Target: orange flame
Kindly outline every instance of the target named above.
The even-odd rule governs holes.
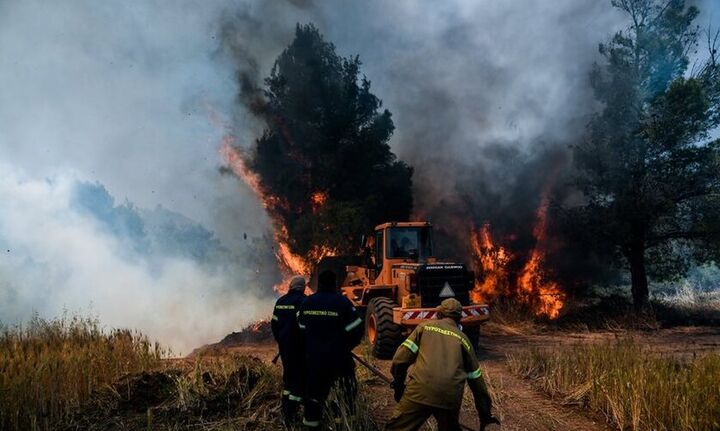
[[[536,240],[536,244],[518,279],[518,289],[521,299],[527,303],[533,303],[537,308],[539,314],[545,315],[552,319],[557,317],[565,302],[565,295],[560,289],[557,283],[550,281],[546,281],[543,273],[542,266],[545,259],[545,254],[547,239],[547,219],[548,201],[547,194],[544,194],[536,215],[537,220],[533,230],[533,234]]]
[[[311,195],[311,202],[313,213],[315,213],[324,206],[328,198],[327,193],[318,191]]]
[[[337,251],[327,247],[319,246],[313,247],[305,258],[292,252],[289,243],[289,236],[288,231],[279,218],[273,216],[273,211],[278,208],[287,208],[287,203],[282,199],[272,195],[265,190],[258,175],[253,172],[247,165],[242,149],[234,145],[234,136],[226,135],[222,141],[220,152],[227,165],[233,172],[240,179],[249,187],[262,203],[272,220],[274,228],[274,239],[278,246],[275,254],[283,277],[282,281],[272,288],[281,295],[287,292],[291,278],[296,275],[309,276],[315,263],[319,262],[323,257],[335,255]],[[323,192],[316,192],[309,198],[314,212],[325,204],[328,195]]]
[[[510,256],[503,246],[496,246],[493,242],[490,230],[490,223],[485,223],[480,230],[473,228],[471,234],[471,246],[473,254],[473,262],[477,262],[475,270],[481,270],[484,274],[482,283],[476,280],[474,289],[471,293],[472,300],[478,303],[483,302],[498,296],[503,292],[507,290],[507,272],[506,267],[510,259]]]
[[[233,146],[234,138],[231,134],[223,137],[220,152],[227,165],[230,167],[234,174],[240,178],[260,199],[264,206],[267,208],[268,200],[261,184],[259,177],[248,168],[244,158],[237,147]]]
[[[566,297],[556,282],[546,280],[545,272],[543,267],[548,244],[547,233],[547,215],[548,203],[547,194],[544,194],[536,215],[536,221],[533,232],[536,243],[517,279],[515,293],[518,300],[532,307],[536,314],[549,317],[553,319],[557,317],[564,305]],[[483,275],[483,282],[476,280],[474,289],[471,295],[474,302],[482,302],[502,296],[511,295],[508,270],[508,265],[515,256],[509,253],[505,248],[494,243],[490,230],[490,226],[487,222],[479,229],[471,228],[471,247],[475,269],[481,271]]]

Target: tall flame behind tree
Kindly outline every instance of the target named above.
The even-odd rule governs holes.
[[[474,301],[479,302],[491,300],[501,297],[511,297],[526,305],[538,315],[554,319],[558,316],[565,303],[566,295],[560,288],[559,284],[549,279],[545,269],[545,262],[550,243],[547,236],[548,222],[548,208],[549,204],[548,189],[543,192],[540,204],[537,210],[533,234],[535,242],[515,280],[511,280],[510,264],[513,260],[522,258],[509,251],[507,247],[498,244],[493,240],[490,223],[486,223],[479,229],[471,228],[471,245],[474,269],[482,274],[481,279],[476,281],[472,296]]]
[[[266,125],[262,135],[250,148],[238,145],[233,136],[225,136],[221,152],[229,168],[252,189],[262,202],[273,223],[277,261],[286,279],[295,274],[309,274],[316,263],[325,256],[356,253],[360,237],[382,221],[408,219],[412,205],[411,184],[412,168],[396,158],[387,145],[394,128],[390,113],[386,110],[380,112],[381,102],[370,91],[370,83],[365,78],[359,79],[359,59],[338,57],[333,45],[324,41],[314,25],[297,26],[294,40],[276,61],[263,92],[251,83],[246,75],[240,74],[240,102]],[[538,213],[538,221],[534,234],[537,245],[520,275],[510,270],[509,263],[517,261],[519,254],[494,244],[489,223],[472,234],[473,255],[485,276],[472,295],[476,301],[491,299],[501,294],[511,296],[536,307],[539,313],[554,317],[563,303],[560,299],[555,307],[547,306],[544,292],[556,292],[557,285],[544,282],[545,211]],[[275,288],[282,292],[286,287],[284,282]]]
[[[270,215],[275,228],[274,239],[277,244],[278,248],[275,254],[284,277],[283,281],[274,287],[277,292],[285,293],[289,279],[295,274],[307,274],[311,270],[309,260],[294,254],[290,251],[288,244],[287,230],[279,219],[274,216],[276,206],[280,205],[281,199],[268,194],[264,189],[258,176],[248,168],[242,148],[234,145],[234,136],[228,135],[223,138],[220,151],[226,163],[233,173],[239,178],[254,192]],[[326,255],[330,255],[334,253],[332,249],[318,247],[313,250],[313,255],[319,256],[318,260]]]
[[[277,254],[281,269],[287,275],[294,273],[308,274],[315,263],[328,254],[356,254],[361,236],[375,225],[387,220],[408,220],[412,205],[411,182],[412,168],[395,157],[388,144],[394,128],[390,112],[381,109],[382,103],[370,90],[370,82],[360,75],[359,57],[341,58],[312,24],[297,26],[294,40],[278,57],[261,93],[240,75],[240,101],[266,125],[263,133],[249,149],[240,146],[229,136],[223,144],[222,153],[228,165],[261,199],[273,223],[278,247]]]
[[[476,280],[475,287],[471,293],[473,301],[478,303],[494,299],[502,295],[509,295],[510,293],[507,267],[511,257],[509,252],[502,246],[496,245],[492,238],[491,227],[490,223],[484,223],[480,229],[474,228],[471,229],[471,235],[472,261],[474,269],[482,274],[482,281]]]
[[[531,305],[540,315],[544,315],[552,319],[557,317],[564,304],[565,296],[556,282],[546,280],[547,275],[543,271],[544,262],[548,247],[547,234],[549,199],[546,191],[542,197],[537,213],[537,219],[533,231],[536,243],[532,250],[529,258],[525,264],[517,282],[519,298],[524,302]]]

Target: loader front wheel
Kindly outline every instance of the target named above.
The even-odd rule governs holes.
[[[403,328],[393,322],[393,315],[392,310],[395,304],[390,299],[382,297],[378,297],[370,300],[367,310],[365,323],[367,337],[372,349],[373,355],[379,359],[388,359],[392,358],[397,348],[403,340]]]

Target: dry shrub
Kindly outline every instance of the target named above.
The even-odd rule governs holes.
[[[720,355],[714,353],[683,358],[655,354],[629,340],[622,340],[612,344],[594,345],[580,345],[560,350],[530,350],[509,356],[508,361],[513,372],[535,381],[546,393],[568,404],[574,404],[589,408],[604,415],[607,421],[621,430],[675,430],[710,431],[720,429]]]
[[[183,361],[170,361],[157,370],[125,375],[112,384],[98,390],[91,401],[76,412],[74,416],[58,425],[58,429],[73,430],[78,429],[91,430],[126,429],[189,430],[196,429],[213,430],[232,429],[259,430],[282,429],[279,414],[280,377],[277,369],[251,356],[229,355],[224,357],[196,358]]]
[[[666,289],[654,296],[653,306],[664,323],[670,325],[704,325],[715,326],[720,325],[720,290],[700,290],[695,288],[687,282],[679,283],[673,290]]]
[[[125,330],[103,331],[96,320],[76,317],[49,321],[35,318],[25,327],[0,328],[0,429],[12,431],[79,430],[283,430],[279,403],[282,384],[278,368],[253,357],[230,354],[209,357],[199,356],[182,359],[168,359],[165,351],[140,334]],[[379,428],[373,423],[363,390],[351,410],[340,402],[340,424],[329,423],[331,429],[351,429],[361,431],[375,431]]]
[[[157,366],[165,353],[157,344],[153,344],[140,334],[125,330],[103,331],[95,319],[74,317],[48,321],[34,317],[27,326],[6,327],[0,328],[0,430],[51,430],[53,423],[67,416],[70,411],[88,400],[94,388],[110,383],[125,373],[142,371]]]
[[[490,321],[484,325],[481,330],[485,334],[514,335],[527,335],[536,333],[543,330],[542,319],[535,316],[529,308],[518,302],[508,298],[500,298],[491,305],[490,310]]]
[[[343,431],[347,430],[360,431],[378,431],[381,429],[376,423],[369,407],[370,403],[368,396],[372,389],[360,382],[359,392],[356,400],[351,407],[344,398],[338,388],[333,389],[328,399],[325,410],[326,428],[329,431]]]
[[[654,330],[659,328],[660,324],[656,315],[652,309],[642,313],[635,313],[630,297],[618,294],[614,289],[609,292],[602,292],[593,297],[573,298],[568,300],[559,318],[552,322],[556,328],[579,332],[583,332],[599,330],[604,331],[647,330]]]

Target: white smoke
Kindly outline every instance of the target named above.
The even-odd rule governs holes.
[[[33,309],[49,318],[67,308],[90,307],[107,325],[139,328],[182,351],[217,338],[268,311],[270,299],[257,303],[238,271],[257,271],[247,256],[232,268],[212,269],[190,258],[156,252],[151,259],[129,246],[126,240],[103,229],[98,220],[70,205],[75,181],[101,182],[120,201],[126,199],[143,208],[163,207],[197,221],[215,234],[233,256],[249,251],[245,237],[259,237],[270,228],[262,208],[250,191],[231,177],[218,175],[220,138],[227,132],[221,121],[233,121],[233,132],[247,145],[258,130],[247,113],[238,113],[238,62],[243,55],[260,86],[274,60],[291,40],[296,23],[313,22],[342,55],[359,55],[374,90],[393,114],[397,129],[391,145],[399,156],[416,166],[417,204],[436,207],[442,198],[463,199],[457,192],[468,171],[474,175],[488,167],[501,168],[494,184],[501,187],[513,184],[516,165],[496,162],[488,148],[527,153],[544,141],[563,146],[578,136],[593,108],[587,72],[597,58],[597,45],[626,23],[606,0],[358,1],[147,0],[143,2],[78,0],[0,1],[0,243],[4,248],[0,262],[0,321],[26,320]],[[231,60],[218,39],[223,21],[237,22],[240,36]],[[717,1],[707,0],[700,5],[715,7],[701,18],[718,23]]]
[[[188,353],[191,349],[209,341],[217,340],[232,331],[268,314],[269,303],[243,291],[225,270],[215,271],[189,258],[153,256],[131,251],[122,238],[107,232],[99,220],[80,211],[71,204],[77,181],[77,175],[62,175],[49,180],[29,179],[13,168],[3,166],[3,175],[0,180],[0,244],[4,247],[0,261],[0,315],[5,323],[25,320],[33,310],[43,316],[57,316],[65,311],[87,313],[100,316],[103,324],[113,327],[141,328],[146,334],[179,352]]]
[[[224,240],[235,240],[244,233],[258,235],[268,228],[261,207],[249,192],[235,181],[216,174],[220,163],[218,145],[225,130],[213,116],[230,112],[237,91],[232,69],[216,61],[218,21],[229,2],[164,1],[154,0],[138,2],[77,0],[60,1],[29,0],[0,2],[0,128],[0,161],[20,167],[36,178],[51,176],[65,169],[72,169],[107,186],[117,196],[149,208],[162,204],[218,231]]]
[[[259,266],[245,257],[253,251],[251,239],[260,237],[270,228],[258,201],[238,180],[217,174],[222,161],[217,148],[225,131],[215,116],[229,115],[237,91],[232,69],[216,61],[218,20],[230,2],[158,1],[137,2],[77,0],[57,1],[0,1],[0,201],[0,322],[11,324],[27,320],[34,311],[49,319],[67,310],[96,314],[104,325],[140,329],[176,351],[186,352],[204,343],[212,342],[258,318],[267,317],[273,294],[270,285],[248,287],[248,280]],[[228,252],[214,268],[175,253],[156,252],[151,255],[139,254],[126,239],[103,230],[98,220],[70,205],[75,181],[100,182],[121,202],[127,199],[142,208],[162,207],[197,221],[216,234]],[[268,266],[270,280],[276,275],[270,250]],[[256,298],[262,287],[267,293],[261,301]]]

